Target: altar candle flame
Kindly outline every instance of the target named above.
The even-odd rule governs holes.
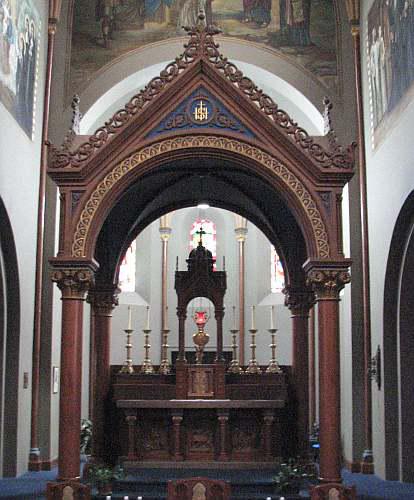
[[[271,306],[270,317],[270,329],[274,329],[274,305]]]
[[[251,308],[251,328],[252,330],[256,329],[255,324],[255,307],[254,304]]]
[[[127,329],[130,330],[132,329],[132,311],[131,306],[128,306],[128,325]]]

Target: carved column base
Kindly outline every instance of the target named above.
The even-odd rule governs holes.
[[[47,484],[46,500],[63,500],[67,499],[82,500],[90,500],[91,494],[90,487],[84,484],[74,481],[66,481],[68,482],[52,483]]]

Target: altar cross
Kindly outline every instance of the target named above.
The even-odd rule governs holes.
[[[208,234],[203,230],[202,225],[200,225],[200,229],[198,231],[197,230],[195,234],[199,235],[199,243],[203,244],[202,243],[202,235]]]

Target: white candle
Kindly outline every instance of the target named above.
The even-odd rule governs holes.
[[[145,329],[148,330],[150,329],[150,308],[151,307],[147,306],[147,310],[146,323]]]
[[[270,329],[274,329],[274,305],[271,306],[270,317]]]
[[[252,330],[256,329],[255,326],[255,307],[254,304],[251,308],[251,328]]]
[[[132,313],[131,306],[128,306],[128,330],[131,330],[132,328]]]
[[[233,304],[232,310],[233,308],[233,325],[232,329],[234,330],[238,329],[236,327],[236,317],[235,310],[236,308]]]

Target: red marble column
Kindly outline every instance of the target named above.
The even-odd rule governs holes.
[[[292,341],[293,345],[292,370],[297,406],[298,429],[297,444],[297,453],[302,456],[307,454],[309,450],[309,343],[308,339],[309,335],[309,311],[314,302],[314,293],[309,290],[296,289],[288,287],[286,290],[286,296],[285,303],[292,312]]]
[[[90,290],[87,299],[92,306],[93,324],[94,331],[90,333],[93,340],[92,344],[94,365],[90,367],[90,373],[94,390],[93,397],[93,407],[92,420],[93,424],[92,447],[92,456],[97,459],[102,459],[104,455],[104,433],[105,411],[105,402],[108,395],[110,384],[110,347],[112,320],[112,314],[113,308],[118,304],[117,297],[118,289],[114,285],[110,287]]]
[[[315,265],[311,264],[308,274],[308,280],[313,285],[318,301],[319,360],[319,393],[320,453],[320,481],[324,483],[341,483],[341,445],[340,422],[340,358],[339,335],[339,292],[350,279],[346,263],[330,263]]]
[[[80,475],[80,454],[79,450],[80,434],[81,400],[82,366],[82,328],[84,296],[94,276],[90,269],[78,268],[65,268],[53,271],[52,280],[56,282],[62,293],[62,326],[61,349],[60,398],[59,437],[58,480],[63,481],[78,480]]]

